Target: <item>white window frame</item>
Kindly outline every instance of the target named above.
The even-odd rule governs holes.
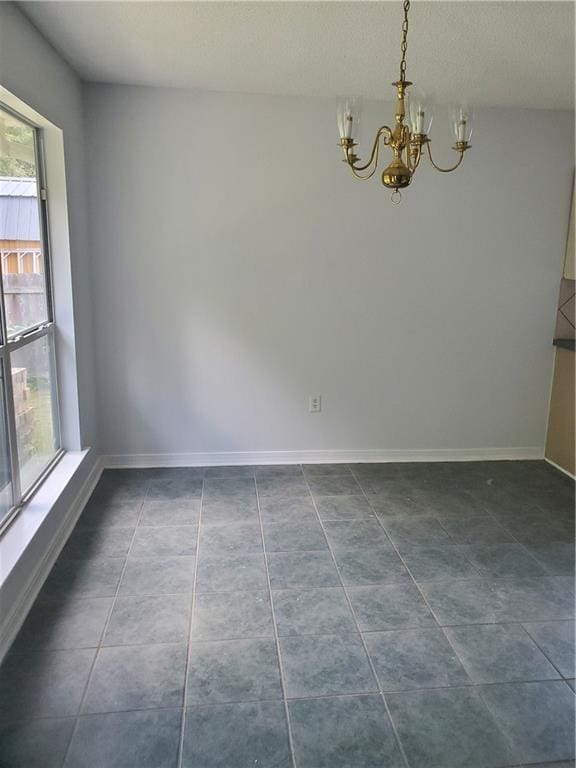
[[[48,314],[47,320],[10,339],[6,336],[6,321],[2,295],[0,299],[0,323],[3,333],[0,348],[0,363],[5,391],[6,414],[14,507],[0,521],[0,536],[4,533],[66,452],[82,450],[78,406],[78,389],[69,236],[63,135],[60,129],[0,85],[0,107],[34,128],[36,141],[38,196],[41,214],[41,229]],[[58,450],[32,486],[22,493],[18,460],[15,418],[13,408],[10,354],[45,336],[50,336],[53,415],[55,439]],[[47,188],[50,180],[50,194]]]

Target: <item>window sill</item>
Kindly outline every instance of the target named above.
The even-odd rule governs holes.
[[[6,531],[0,541],[0,589],[3,584],[59,500],[87,457],[89,449],[77,452],[67,452],[60,460],[31,499],[25,505]]]
[[[13,521],[0,540],[0,661],[7,650],[51,568],[100,474],[100,462],[92,449],[66,452],[38,490]]]

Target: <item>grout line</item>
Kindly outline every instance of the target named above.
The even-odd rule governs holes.
[[[119,577],[116,589],[114,593],[105,623],[102,631],[84,688],[80,701],[71,738],[64,755],[63,765],[66,763],[72,742],[76,734],[80,717],[85,701],[88,689],[91,682],[96,662],[104,640],[119,593],[121,584],[128,562],[128,558],[134,542],[139,523],[142,518],[145,500],[148,492],[147,490],[139,502],[140,508],[137,522],[132,535],[128,548],[124,557],[124,562]]]
[[[561,671],[558,666],[549,655],[546,651],[532,635],[528,629],[524,625],[524,624],[520,624],[523,630],[530,639],[538,649],[544,656],[557,672],[560,675],[561,679],[565,681],[569,679],[574,679],[571,677],[566,677]],[[573,648],[572,658],[574,659],[574,650]],[[525,622],[525,624],[529,624],[535,622]]]
[[[574,678],[554,677],[556,678],[541,678],[528,680],[524,679],[501,681],[461,683],[457,685],[447,686],[425,686],[382,691],[378,690],[340,693],[320,694],[308,696],[292,696],[287,698],[286,702],[347,698],[352,696],[359,697],[390,696],[418,693],[424,691],[436,691],[457,690],[470,691],[483,688],[523,685],[536,685],[546,683],[565,684],[572,693],[574,691],[567,683]],[[42,715],[31,717],[24,717],[0,723],[0,725],[60,719],[76,720],[103,715],[112,715],[131,712],[147,712],[160,710],[167,711],[183,711],[181,706],[155,706],[81,713],[77,715]],[[281,703],[282,697],[273,699],[243,699],[231,701],[200,704],[193,704],[188,708],[201,709],[208,709],[231,705],[267,703]],[[356,632],[350,634],[356,637]]]
[[[376,690],[382,701],[395,739],[401,755],[406,767],[410,768],[409,762],[395,725],[388,708],[380,683],[377,673],[367,647],[364,637],[347,591],[341,576],[335,556],[317,507],[316,499],[310,489],[307,478],[305,478],[309,488],[312,501],[330,553],[342,589],[354,622],[374,680],[376,685]],[[351,470],[352,475],[362,491],[363,490]]]
[[[256,498],[262,543],[266,575],[274,635],[277,656],[284,709],[287,727],[288,743],[290,754],[290,761],[292,768],[297,768],[296,753],[294,747],[294,743],[290,718],[283,667],[282,658],[280,651],[280,641],[276,621],[274,605],[266,546],[264,534],[264,529],[261,512],[257,479],[254,480],[255,486]]]
[[[376,519],[378,523],[384,531],[397,555],[406,569],[415,587],[416,587],[424,602],[439,627],[442,626],[436,615],[429,604],[415,579],[406,562],[400,553],[396,545],[389,535],[384,525],[378,516],[376,514]],[[368,495],[364,492],[364,488],[352,471],[352,473],[361,488],[363,494],[372,509]]]
[[[202,513],[204,502],[204,477],[202,480],[202,491],[200,497],[200,504],[196,532],[196,546],[190,612],[188,627],[185,668],[184,673],[183,698],[180,737],[178,746],[177,761],[178,768],[182,766],[186,718],[186,713],[188,686],[188,677],[190,662],[190,658],[192,647],[192,628],[193,624],[196,599],[196,584],[197,580],[199,556],[201,529]]]

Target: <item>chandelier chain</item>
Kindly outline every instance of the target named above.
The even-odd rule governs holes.
[[[410,6],[410,0],[404,0],[403,8],[404,10],[404,17],[402,27],[402,35],[401,52],[402,54],[400,66],[400,80],[403,84],[406,80],[406,62],[407,42],[408,28],[409,24],[408,19],[408,14]]]

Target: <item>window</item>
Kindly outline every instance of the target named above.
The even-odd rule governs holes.
[[[0,532],[4,529],[60,454],[59,419],[57,402],[54,347],[54,333],[48,241],[47,208],[43,167],[41,134],[39,129],[6,108],[0,108],[0,455]]]

